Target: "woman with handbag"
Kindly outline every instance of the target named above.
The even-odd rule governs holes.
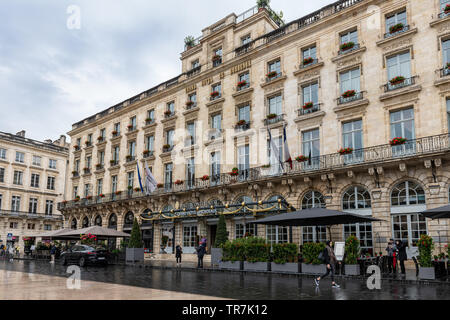
[[[322,258],[325,264],[326,264],[327,270],[325,274],[319,277],[314,279],[316,285],[318,288],[320,280],[324,278],[330,274],[331,272],[332,288],[340,288],[340,286],[334,281],[334,277],[336,266],[337,261],[336,257],[332,248],[333,243],[331,241],[327,241],[326,243],[326,247],[323,252],[322,254]]]

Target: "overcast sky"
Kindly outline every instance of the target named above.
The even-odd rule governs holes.
[[[225,1],[195,0],[186,1],[174,0],[155,1],[151,0],[26,0],[1,0],[0,5],[0,131],[15,133],[23,129],[27,130],[27,137],[40,140],[57,138],[71,129],[72,124],[178,75],[181,71],[180,53],[184,50],[184,39],[186,35],[201,36],[201,30],[233,12],[239,14],[255,5],[256,0],[229,0]],[[283,11],[286,22],[299,18],[335,0],[271,0],[271,7],[277,11]],[[72,4],[80,8],[81,29],[69,29],[66,22],[72,15],[66,11]]]

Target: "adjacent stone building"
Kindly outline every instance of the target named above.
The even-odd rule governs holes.
[[[67,201],[60,205],[67,227],[77,228],[94,224],[130,231],[133,218],[148,212],[154,219],[141,221],[147,247],[158,253],[163,235],[168,237],[168,252],[180,242],[188,253],[193,251],[199,237],[207,237],[209,247],[214,240],[217,221],[214,205],[254,203],[226,216],[230,239],[256,233],[272,242],[293,242],[323,241],[330,236],[324,226],[295,228],[255,226],[247,223],[264,215],[261,211],[271,205],[262,201],[284,199],[297,209],[319,206],[358,213],[379,218],[382,222],[332,227],[332,235],[335,240],[354,234],[360,238],[363,249],[370,252],[384,251],[389,237],[409,242],[409,255],[413,254],[419,234],[428,233],[443,244],[447,243],[448,221],[427,221],[419,214],[422,210],[448,204],[450,181],[449,104],[450,90],[450,18],[446,0],[341,0],[288,24],[280,24],[271,10],[254,8],[241,15],[231,14],[203,30],[202,36],[189,44],[181,55],[182,71],[181,75],[75,124],[69,134],[72,139],[69,164],[72,174],[67,183]],[[148,164],[160,186],[154,193],[147,197],[139,191],[137,167],[144,176],[144,163]],[[286,145],[294,162],[291,168],[287,160]],[[180,208],[193,214],[169,213]],[[195,209],[209,207],[211,211],[202,213]]]
[[[56,141],[48,140],[41,142],[25,137],[25,131],[21,131],[16,134],[0,132],[0,239],[2,244],[20,246],[23,254],[24,243],[23,238],[32,238],[36,239],[36,235],[41,234],[47,231],[60,229],[63,225],[63,216],[57,210],[57,204],[64,199],[64,192],[69,145],[66,141],[66,137],[62,136]]]

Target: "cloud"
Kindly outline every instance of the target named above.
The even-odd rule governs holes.
[[[21,0],[3,0],[0,15],[0,101],[0,131],[15,132],[25,129],[29,137],[41,140],[49,138],[55,139],[71,130],[72,124],[178,75],[182,71],[179,56],[183,49],[183,40],[186,35],[201,36],[201,30],[233,12],[239,14],[255,5],[255,0],[230,0],[226,2],[214,2],[203,0],[182,1],[178,0],[154,1],[142,0],[114,1],[98,0],[94,1],[84,0],[43,0],[36,2]],[[276,11],[282,10],[287,21],[299,18],[331,2],[324,1],[273,0],[271,4]],[[78,5],[81,10],[81,30],[69,30],[66,26],[68,5]]]

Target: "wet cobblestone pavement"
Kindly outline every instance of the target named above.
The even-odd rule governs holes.
[[[119,265],[104,267],[86,267],[81,269],[81,279],[83,280],[131,286],[196,294],[205,296],[235,299],[254,299],[317,300],[322,299],[345,300],[358,300],[362,299],[377,300],[397,299],[414,300],[450,300],[450,284],[411,284],[396,282],[382,281],[381,290],[369,290],[364,280],[350,279],[338,279],[341,289],[332,289],[330,279],[321,280],[320,288],[315,288],[312,277],[298,277],[262,274],[244,274],[225,272],[185,270],[146,268]],[[0,269],[60,277],[67,277],[66,268],[58,264],[54,265],[44,261],[24,261],[16,260],[12,262],[2,260],[0,264]]]

